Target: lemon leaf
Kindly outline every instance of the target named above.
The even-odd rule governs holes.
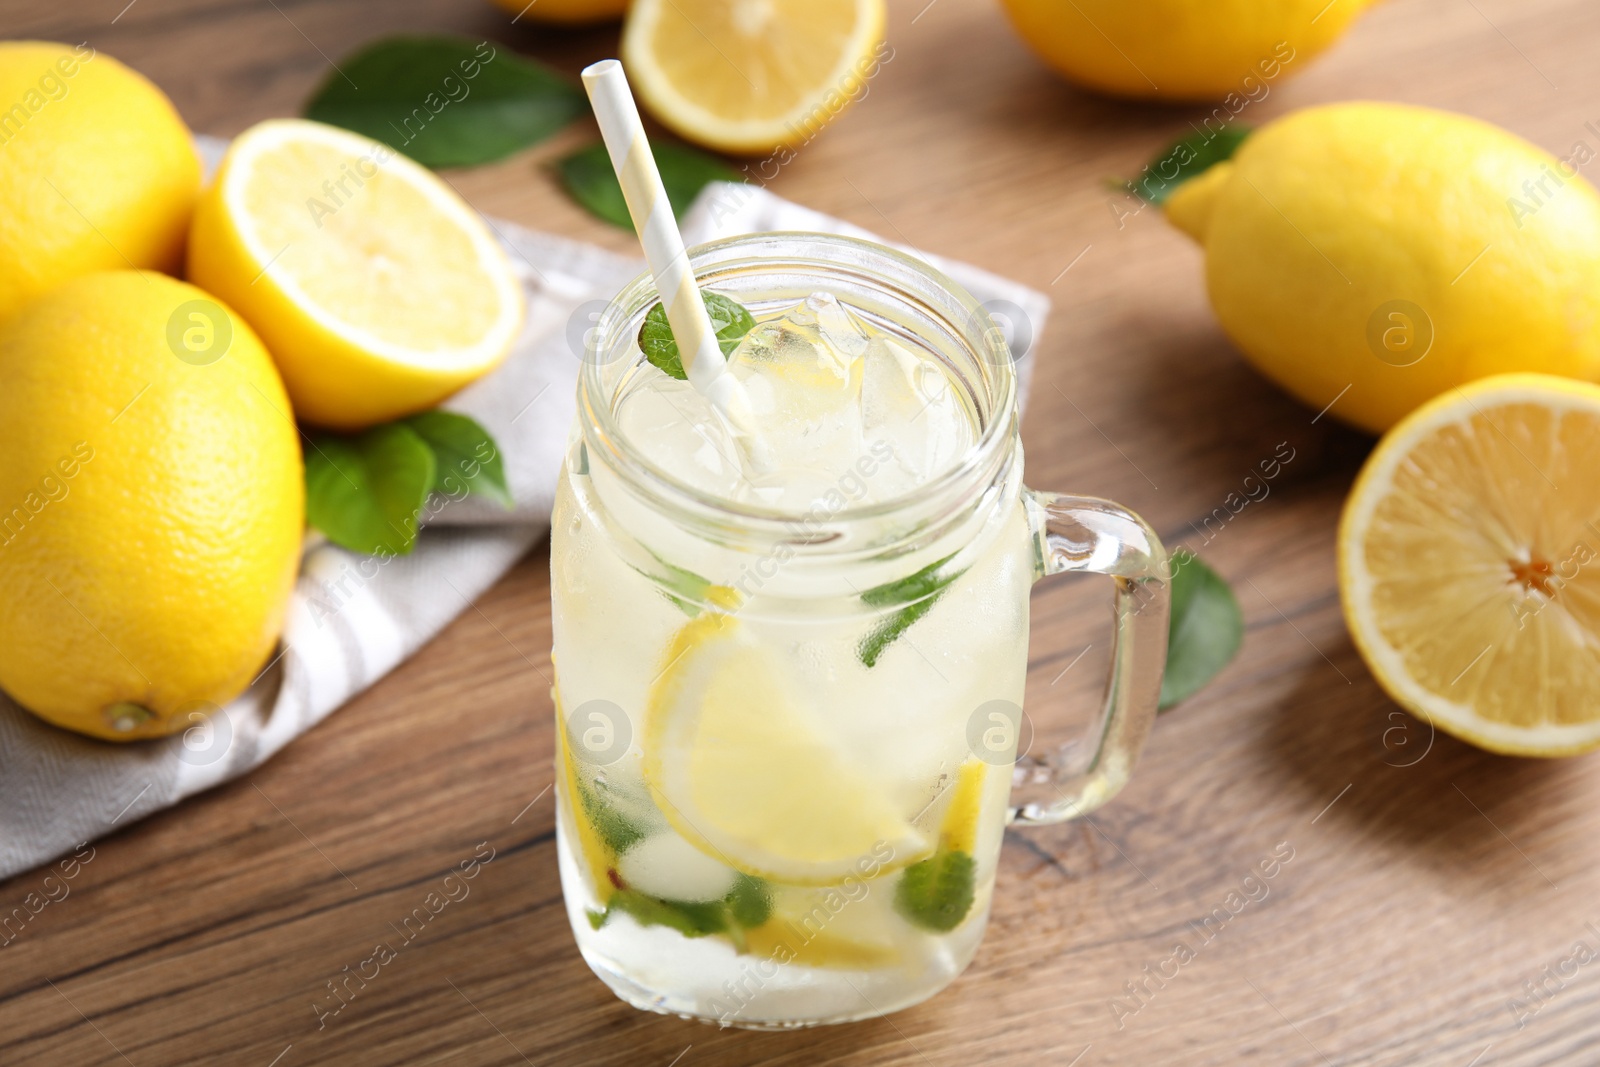
[[[414,548],[420,515],[434,482],[436,463],[433,450],[415,431],[400,422],[379,425],[352,437],[329,434],[311,435],[305,457],[307,521],[336,544],[351,550],[376,555],[407,554]]]
[[[1159,703],[1160,710],[1166,710],[1195,693],[1227,665],[1242,644],[1243,616],[1230,586],[1192,552],[1180,549],[1172,554],[1171,609],[1167,657]]]
[[[478,423],[469,417],[451,412],[435,410],[421,413],[403,421],[432,448],[436,462],[433,490],[454,498],[466,492],[488,497],[509,510],[513,503],[506,478],[502,456],[492,436]]]
[[[887,616],[862,640],[857,649],[858,659],[868,668],[874,667],[882,652],[928,612],[944,590],[965,571],[942,574],[942,570],[954,557],[953,553],[904,578],[869,589],[861,595],[862,602],[871,607],[905,606]]]
[[[578,150],[557,162],[555,168],[563,186],[573,199],[600,219],[629,230],[633,228],[630,213],[604,143],[598,142]],[[652,153],[675,215],[681,217],[706,185],[714,181],[740,182],[738,173],[717,158],[684,145],[665,142],[652,145]]]
[[[680,352],[662,303],[658,302],[647,312],[638,336],[639,347],[650,363],[677,380],[688,380]],[[702,296],[722,353],[727,358],[756,324],[748,310],[732,299],[708,290],[702,290]]]
[[[305,106],[305,117],[354,131],[382,142],[428,167],[467,166],[497,160],[546,138],[589,110],[583,93],[551,69],[488,43],[453,37],[394,36],[379,40],[344,58]]]
[[[1176,141],[1148,164],[1137,178],[1111,181],[1111,185],[1159,206],[1167,200],[1180,184],[1195,177],[1216,164],[1231,158],[1252,131],[1250,127],[1238,123],[1221,128],[1212,134],[1197,132]]]
[[[970,911],[975,899],[975,862],[969,853],[955,849],[940,849],[934,856],[907,867],[896,888],[895,905],[898,912],[915,925],[935,932],[948,932],[960,924]]]

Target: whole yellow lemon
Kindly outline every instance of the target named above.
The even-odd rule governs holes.
[[[1371,431],[1382,431],[1431,398],[1468,381],[1503,372],[1532,371],[1590,380],[1600,379],[1600,195],[1578,172],[1600,145],[1579,143],[1562,160],[1482,121],[1431,109],[1382,103],[1343,103],[1301,110],[1251,133],[1233,157],[1177,187],[1165,204],[1167,218],[1205,247],[1209,299],[1224,329],[1252,364],[1308,405]]]
[[[630,0],[493,0],[499,7],[525,20],[558,24],[580,25],[622,18]]]
[[[0,322],[29,301],[71,278],[97,271],[139,267],[175,272],[181,267],[186,233],[202,174],[188,130],[164,94],[145,78],[88,45],[71,46],[46,42],[0,41],[0,276]]]
[[[1117,96],[1179,101],[1219,99],[1231,95],[1252,100],[1265,96],[1273,82],[1296,73],[1343,34],[1351,23],[1373,0],[1093,0],[1003,0],[1016,29],[1040,57],[1076,84]]]
[[[117,740],[169,734],[239,694],[263,666],[278,639],[298,565],[304,525],[303,473],[297,435],[284,388],[262,345],[244,321],[199,289],[152,271],[96,273],[65,283],[0,326],[0,624],[0,688],[39,717],[78,732]]]

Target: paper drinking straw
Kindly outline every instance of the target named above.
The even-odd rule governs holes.
[[[586,67],[581,75],[635,228],[660,295],[690,384],[710,401],[736,434],[744,438],[752,459],[760,466],[767,463],[741,384],[726,370],[726,364],[704,305],[675,216],[655,162],[622,65],[617,59],[606,59]]]

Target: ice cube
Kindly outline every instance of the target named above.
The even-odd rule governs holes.
[[[872,338],[862,358],[861,417],[863,445],[874,454],[886,444],[894,456],[887,469],[872,479],[873,498],[882,499],[901,494],[939,474],[957,460],[973,442],[972,426],[958,393],[942,366],[932,359],[914,352],[898,340],[882,335]]]
[[[726,424],[692,385],[649,370],[620,407],[624,435],[643,445],[652,460],[700,489],[727,498],[809,513],[820,502],[829,512],[904,495],[957,462],[975,440],[973,425],[959,390],[934,356],[872,328],[829,293],[816,294],[756,326],[728,358],[729,370],[740,383],[770,464],[750,464]]]
[[[831,294],[816,293],[780,316],[757,325],[729,358],[730,367],[741,380],[771,386],[763,390],[774,404],[773,412],[815,413],[833,409],[855,394],[857,360],[869,343],[865,330]]]
[[[654,464],[673,473],[697,489],[728,499],[739,499],[747,488],[740,453],[731,433],[707,400],[687,382],[651,371],[646,382],[631,389],[619,407],[618,418],[623,435],[644,452]]]
[[[861,455],[860,396],[860,355],[868,348],[869,336],[865,328],[830,294],[818,293],[773,319],[758,324],[729,358],[730,369],[743,385],[764,444],[776,461],[775,468],[754,478],[756,495],[768,503],[803,507],[830,491],[842,473]]]

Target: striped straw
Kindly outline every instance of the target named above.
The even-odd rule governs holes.
[[[614,58],[588,65],[581,75],[637,234],[662,301],[690,384],[710,401],[735,434],[741,438],[757,467],[768,465],[742,386],[729,372],[704,305],[675,216],[652,153],[622,65]]]

